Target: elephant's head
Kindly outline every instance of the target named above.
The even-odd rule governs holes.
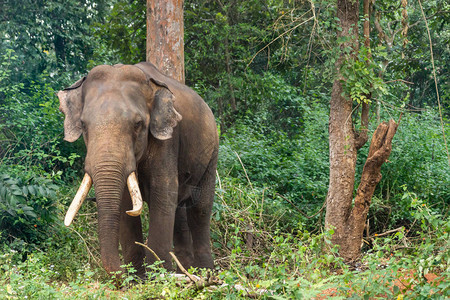
[[[70,225],[93,182],[97,200],[99,224],[98,228],[102,261],[106,270],[112,272],[121,269],[118,249],[118,241],[121,205],[121,200],[125,186],[128,186],[133,204],[133,209],[126,212],[130,215],[138,216],[142,208],[142,201],[136,177],[137,164],[146,157],[150,134],[160,140],[170,139],[174,128],[181,119],[181,115],[174,108],[174,96],[165,84],[154,79],[136,66],[118,65],[116,66],[98,66],[91,70],[88,75],[70,87],[58,93],[60,109],[65,115],[64,128],[66,141],[73,142],[83,135],[87,150],[85,161],[85,177],[68,211],[65,221],[66,226]]]

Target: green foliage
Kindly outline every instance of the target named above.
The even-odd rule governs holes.
[[[450,290],[446,279],[449,275],[450,251],[449,236],[450,224],[448,219],[436,213],[415,194],[406,190],[401,194],[410,204],[410,210],[417,226],[408,227],[384,237],[373,237],[371,250],[364,254],[361,264],[352,269],[343,263],[330,243],[332,231],[315,234],[308,232],[295,216],[296,212],[277,200],[271,201],[272,190],[255,188],[250,182],[243,184],[229,177],[220,177],[217,190],[212,225],[213,246],[217,267],[212,273],[220,282],[200,290],[170,275],[157,264],[150,267],[151,271],[148,281],[129,286],[125,290],[113,279],[104,276],[104,271],[94,261],[99,258],[99,253],[95,252],[93,258],[85,250],[91,242],[72,231],[59,236],[55,236],[51,247],[46,252],[36,251],[28,256],[23,262],[17,258],[18,253],[5,248],[0,255],[0,294],[13,298],[80,299],[92,298],[109,299],[131,298],[136,299],[160,298],[175,299],[244,299],[248,296],[275,299],[291,299],[334,296],[339,299],[401,298],[408,299],[441,299],[449,296]],[[91,227],[95,217],[88,213],[78,218],[76,231]],[[192,269],[188,270],[205,278],[208,274]],[[80,231],[86,239],[93,234]],[[430,275],[438,276],[432,281],[427,281]],[[134,279],[128,274],[124,283]],[[91,211],[96,207],[88,206],[84,210]],[[68,258],[69,251],[73,255]]]
[[[110,13],[106,18],[105,22],[96,24],[95,36],[99,39],[103,41],[114,55],[109,58],[112,63],[134,64],[146,60],[146,0],[134,0],[132,1],[112,1],[114,5]],[[104,61],[109,55],[102,48],[101,51],[95,54],[96,60]],[[125,18],[128,22],[123,22]],[[90,66],[94,67],[95,65]]]
[[[264,86],[258,86],[258,82],[270,82],[264,78],[269,74],[262,74],[267,68],[268,61],[264,51],[254,59],[250,68],[247,66],[254,54],[270,40],[267,30],[277,18],[282,7],[282,1],[234,1],[187,1],[185,7],[185,42],[186,76],[187,85],[194,86],[212,108],[214,113],[221,121],[222,130],[226,130],[237,120],[244,116],[257,105],[263,104],[260,109],[270,103],[262,97],[257,97],[259,88],[264,89]],[[260,90],[261,96],[265,92]]]
[[[244,87],[239,93],[247,96],[249,108],[243,120],[222,134],[220,144],[218,169],[221,175],[238,179],[242,183],[247,182],[247,175],[254,185],[260,187],[267,187],[289,198],[294,202],[301,205],[305,210],[312,213],[320,208],[327,193],[328,175],[328,119],[325,105],[321,104],[323,95],[319,93],[312,93],[308,95],[303,95],[298,90],[287,84],[278,76],[267,73],[263,76],[254,75],[255,84]],[[245,172],[236,157],[241,159]]]
[[[0,241],[18,242],[18,240],[22,240],[27,243],[36,243],[48,237],[47,234],[51,231],[47,229],[57,220],[56,208],[54,204],[58,187],[49,180],[41,178],[33,178],[25,182],[22,178],[17,178],[4,174],[0,174]]]
[[[30,172],[43,176],[60,178],[63,174],[61,167],[69,167],[64,175],[69,177],[74,175],[74,170],[69,169],[80,155],[74,153],[79,146],[71,146],[66,143],[62,144],[63,122],[63,116],[58,110],[59,105],[58,100],[55,96],[55,91],[48,82],[50,81],[48,74],[43,74],[37,82],[32,81],[26,89],[22,84],[14,82],[10,71],[5,71],[0,78],[0,82],[6,85],[3,94],[0,93],[0,103],[4,104],[0,108],[0,161],[13,169],[11,173]],[[17,58],[11,50],[3,56],[1,61],[6,70],[12,70],[17,64]]]
[[[0,74],[0,81],[2,88],[0,92],[0,175],[0,242],[10,244],[11,248],[16,249],[24,253],[37,246],[44,247],[45,241],[53,234],[59,230],[53,226],[57,219],[57,199],[56,194],[60,188],[54,182],[61,183],[63,179],[70,180],[79,172],[71,167],[80,155],[74,153],[74,147],[67,146],[62,143],[62,116],[58,109],[58,103],[54,90],[48,82],[50,77],[46,74],[42,74],[37,82],[31,81],[27,87],[15,81],[13,71],[18,63],[18,56],[11,50],[0,57],[0,62],[3,68]]]
[[[384,62],[385,75],[384,79],[387,81],[401,79],[414,83],[409,85],[408,90],[410,97],[408,104],[414,107],[436,106],[436,91],[432,74],[432,68],[430,48],[427,31],[418,1],[408,1],[407,10],[407,23],[409,27],[405,38],[402,34],[393,34],[402,30],[402,5],[395,5],[390,1],[377,1],[374,12],[380,12],[379,23],[381,27],[387,35],[387,39],[380,39],[380,35],[376,30],[372,31],[371,37],[374,45],[382,45],[386,47],[388,54]],[[448,9],[448,3],[436,1],[421,2],[429,26],[432,41],[434,61],[436,68],[437,82],[441,96],[444,100],[447,114],[449,106],[448,100],[449,70],[448,60],[450,55],[450,50],[448,46],[450,37],[448,28],[449,22],[446,13]],[[398,97],[400,93],[395,93]]]
[[[386,93],[386,87],[382,80],[378,75],[379,71],[378,64],[372,58],[371,52],[366,47],[361,47],[356,60],[351,57],[348,57],[341,66],[340,73],[343,78],[342,83],[344,91],[352,100],[359,104],[366,103],[368,104],[372,101],[366,97],[375,96],[381,96]]]
[[[138,299],[159,298],[178,299],[239,298],[254,297],[280,299],[332,296],[339,299],[395,298],[402,297],[413,299],[449,297],[449,230],[448,212],[450,175],[437,113],[432,109],[415,113],[406,112],[394,140],[392,154],[382,170],[383,177],[375,193],[369,216],[370,231],[365,244],[362,263],[352,268],[343,264],[330,244],[330,232],[323,232],[323,211],[314,218],[303,218],[298,211],[311,215],[319,210],[326,196],[328,181],[328,104],[338,46],[334,1],[185,1],[185,45],[187,83],[198,91],[212,108],[220,125],[221,139],[216,196],[212,219],[212,244],[216,262],[214,274],[226,284],[198,291],[178,281],[157,265],[153,266],[148,281],[120,290],[118,281],[107,275],[100,265],[95,203],[85,202],[73,226],[68,229],[62,227],[62,212],[75,192],[74,180],[82,169],[83,143],[63,143],[63,122],[55,92],[98,63],[135,63],[145,59],[145,1],[88,1],[76,2],[40,1],[5,2],[1,12],[0,68],[0,241],[0,295],[15,299],[31,298],[60,299]],[[373,63],[367,64],[368,50],[362,47],[358,59],[342,67],[346,92],[359,104],[367,100],[364,96],[370,92],[379,101],[382,119],[398,116],[397,108],[436,106],[426,30],[416,2],[410,2],[408,8],[410,26],[407,40],[398,33],[388,44],[374,29],[371,34]],[[449,51],[448,20],[444,14],[448,5],[438,1],[423,2],[431,30],[439,89],[448,114],[448,63]],[[377,1],[373,11],[381,13],[379,23],[386,33],[400,29],[401,8],[388,1]],[[368,145],[359,154],[358,168],[363,168]],[[429,282],[423,278],[432,273],[444,280]],[[400,227],[394,234],[377,237],[381,232]],[[406,286],[394,287],[394,281],[405,278]],[[371,114],[370,130],[375,129],[375,117]],[[448,119],[444,119],[446,134],[450,136]],[[132,275],[126,275],[124,285],[134,280]]]
[[[13,77],[15,82],[22,82],[26,85],[32,81],[36,81],[44,71],[52,75],[55,84],[68,84],[66,76],[72,79],[85,71],[88,60],[93,55],[93,49],[98,47],[99,40],[93,38],[90,25],[101,20],[108,9],[108,1],[98,0],[94,1],[90,0],[77,1],[73,0],[63,2],[48,0],[42,1],[22,0],[18,6],[16,1],[7,0],[2,2],[0,30],[1,35],[0,46],[0,53],[4,53],[12,49],[18,57],[20,62],[14,71]]]

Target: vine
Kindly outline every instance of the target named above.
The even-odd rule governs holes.
[[[344,95],[349,96],[351,99],[359,104],[365,103],[369,104],[371,101],[367,96],[377,92],[381,94],[386,94],[386,89],[385,84],[379,76],[377,76],[378,70],[378,66],[370,58],[369,54],[370,52],[368,48],[362,46],[356,59],[349,57],[343,62],[340,69],[340,73],[343,79],[341,80]]]

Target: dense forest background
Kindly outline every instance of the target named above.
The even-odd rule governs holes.
[[[273,297],[313,297],[337,285],[336,296],[409,296],[413,298],[448,295],[450,172],[447,144],[450,134],[450,29],[450,5],[444,1],[374,1],[371,22],[372,64],[347,70],[349,93],[370,85],[372,95],[369,128],[369,137],[380,121],[401,119],[389,160],[382,168],[382,177],[373,197],[362,249],[365,257],[359,270],[346,267],[332,249],[326,250],[330,233],[324,230],[324,203],[328,189],[329,171],[328,128],[329,104],[340,40],[335,37],[338,29],[335,1],[231,0],[185,0],[185,82],[204,98],[215,114],[220,135],[220,148],[216,196],[213,215],[212,240],[219,277],[230,286],[212,291],[179,288],[174,280],[156,278],[147,285],[134,287],[142,297],[186,298],[231,295],[242,298],[263,288]],[[87,203],[71,229],[63,227],[62,218],[83,173],[84,145],[82,139],[72,144],[63,141],[63,115],[58,110],[57,91],[70,85],[97,64],[134,63],[145,61],[145,22],[146,0],[19,1],[0,0],[0,291],[10,297],[62,297],[94,295],[120,298],[100,266],[96,234],[95,203]],[[368,144],[360,150],[357,167],[360,175],[368,150]],[[391,284],[404,273],[409,281],[402,288]],[[246,289],[233,291],[232,284],[241,283]],[[428,273],[446,280],[429,281]],[[370,278],[381,279],[368,285]],[[422,4],[428,30],[421,11]],[[431,57],[429,29],[433,53]],[[155,272],[165,272],[155,266]]]

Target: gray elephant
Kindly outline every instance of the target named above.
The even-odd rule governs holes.
[[[73,142],[83,135],[87,150],[85,161],[85,177],[66,215],[65,224],[70,225],[93,183],[98,209],[98,230],[101,257],[104,268],[109,272],[122,271],[119,253],[119,240],[125,264],[131,263],[141,277],[145,273],[144,262],[151,265],[156,258],[142,247],[135,244],[135,240],[143,243],[143,238],[140,214],[144,200],[149,205],[149,230],[147,244],[164,262],[164,268],[172,269],[170,252],[174,248],[178,258],[185,267],[213,267],[210,243],[210,219],[215,187],[215,176],[218,152],[218,135],[214,117],[210,109],[200,96],[186,86],[160,73],[152,64],[145,62],[133,65],[96,66],[88,75],[59,93],[60,109],[65,115],[64,128],[66,141]]]

